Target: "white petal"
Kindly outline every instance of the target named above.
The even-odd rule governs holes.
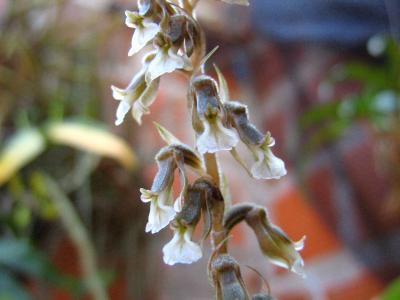
[[[142,20],[142,17],[138,15],[138,13],[131,11],[126,10],[125,13],[126,17],[125,22],[126,26],[132,28],[137,28],[138,24],[137,23],[138,20]]]
[[[149,106],[155,101],[157,94],[159,83],[159,79],[153,80],[150,84],[141,95],[138,100],[134,103],[132,110],[132,115],[136,121],[140,124],[141,124],[141,119],[144,114],[149,114]]]
[[[304,269],[304,262],[302,258],[301,258],[299,254],[298,257],[295,261],[293,265],[291,266],[290,270],[295,273],[299,275],[304,278],[306,277],[306,275]]]
[[[216,119],[211,125],[207,120],[203,123],[205,128],[203,132],[197,139],[197,147],[200,153],[204,153],[208,152],[213,153],[219,151],[225,150],[229,150],[236,146],[239,140],[239,139],[235,131],[224,127],[219,119]]]
[[[183,205],[181,196],[180,196],[175,200],[174,207],[175,212],[179,213],[180,212],[181,212]]]
[[[153,234],[158,232],[162,229],[166,227],[174,218],[176,214],[176,213],[173,208],[174,207],[164,206],[160,206],[158,202],[156,201],[151,201],[150,207],[150,211],[145,231],[148,232],[152,231],[150,232]]]
[[[125,101],[123,99],[119,104],[116,113],[116,118],[115,125],[120,125],[123,121],[125,116],[131,107],[131,105]]]
[[[111,86],[112,91],[112,95],[115,100],[123,100],[127,93],[126,92],[124,89],[121,89],[117,87],[113,86]]]
[[[168,52],[160,49],[156,54],[153,60],[150,62],[146,76],[146,82],[150,82],[164,74],[172,72],[177,69],[183,68],[185,65],[185,60],[180,56],[174,53],[172,49],[169,49]]]
[[[295,250],[299,251],[303,249],[304,247],[304,242],[306,238],[306,236],[303,236],[299,241],[295,242],[294,241],[294,246]]]
[[[158,196],[157,193],[153,192],[152,191],[141,188],[140,189],[141,194],[140,198],[142,202],[146,203],[150,202],[150,201]]]
[[[171,190],[169,186],[167,189],[157,193],[141,189],[142,194],[141,199],[144,202],[148,202],[148,199],[151,198],[150,207],[150,211],[145,231],[147,232],[151,231],[153,234],[158,232],[169,224],[175,217],[176,213],[172,205],[171,201]]]
[[[271,150],[268,147],[267,150],[256,149],[257,154],[258,158],[252,167],[251,172],[254,177],[258,179],[278,179],[283,176],[287,174],[284,162],[273,154]]]
[[[177,263],[188,264],[192,263],[198,260],[202,257],[202,251],[199,245],[190,240],[191,230],[187,230],[183,233],[178,228],[174,234],[173,239],[163,247],[163,258],[165,263],[169,265],[173,265]]]
[[[142,26],[136,28],[133,34],[131,44],[131,48],[128,53],[128,57],[133,55],[139,51],[151,41],[159,31],[159,27],[157,24],[150,22],[144,21]]]
[[[150,113],[148,109],[144,106],[143,105],[140,101],[136,101],[133,106],[132,109],[132,115],[133,117],[137,122],[140,126],[142,124],[142,120],[141,119],[144,114],[148,114]]]

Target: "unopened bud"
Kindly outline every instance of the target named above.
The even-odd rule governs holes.
[[[302,249],[304,245],[304,237],[297,242],[293,242],[280,228],[270,223],[267,217],[267,213],[263,207],[256,207],[247,214],[246,221],[253,230],[257,238],[260,248],[266,257],[274,264],[288,269],[293,272],[305,277],[305,274],[303,269],[304,263],[298,251]]]
[[[218,256],[212,261],[211,266],[211,272],[214,283],[217,293],[217,299],[226,300],[249,300],[244,282],[241,276],[240,269],[238,264],[234,258],[227,254],[223,254]]]

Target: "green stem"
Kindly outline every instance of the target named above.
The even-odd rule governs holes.
[[[86,230],[70,201],[55,181],[50,177],[45,175],[44,178],[49,194],[55,205],[66,230],[71,239],[77,248],[83,273],[83,280],[89,292],[95,300],[107,300],[108,298],[107,293],[100,279],[96,263],[96,258],[94,248],[90,241],[89,235]]]

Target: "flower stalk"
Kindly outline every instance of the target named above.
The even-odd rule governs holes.
[[[303,261],[298,252],[303,247],[302,240],[296,243],[291,241],[281,229],[270,222],[265,208],[252,204],[244,204],[227,207],[225,203],[223,193],[225,181],[221,166],[219,165],[217,152],[228,150],[253,179],[278,179],[286,174],[285,163],[271,152],[271,148],[276,143],[269,132],[263,134],[251,123],[247,106],[230,98],[227,83],[221,71],[214,65],[219,82],[207,74],[205,65],[216,48],[206,56],[204,34],[194,12],[198,0],[138,0],[138,12],[126,12],[126,25],[134,29],[131,49],[128,54],[132,55],[152,44],[153,48],[145,57],[142,68],[125,90],[112,87],[113,95],[120,103],[116,113],[117,125],[122,122],[126,113],[131,109],[134,118],[140,125],[143,115],[150,113],[150,105],[154,102],[160,80],[168,73],[179,71],[188,76],[188,100],[192,125],[197,139],[194,148],[184,144],[160,124],[155,124],[161,136],[167,144],[156,156],[158,171],[149,190],[141,189],[141,201],[150,203],[150,212],[146,232],[156,233],[169,225],[173,232],[173,237],[162,249],[164,262],[169,265],[194,263],[202,257],[202,247],[195,240],[193,233],[199,222],[204,222],[201,241],[209,237],[211,242],[212,254],[209,260],[208,275],[215,290],[216,300],[273,299],[270,293],[258,293],[251,297],[242,278],[239,264],[228,252],[229,233],[233,227],[242,222],[247,223],[253,230],[258,240],[261,251],[272,263],[303,275]],[[245,145],[253,162],[250,167],[236,148],[240,142]],[[249,5],[249,0],[221,0],[231,4]],[[176,173],[181,185],[179,193],[172,189]],[[188,174],[191,170],[199,177],[191,184]]]

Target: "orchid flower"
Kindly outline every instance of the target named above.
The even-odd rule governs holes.
[[[190,61],[186,54],[178,55],[177,50],[173,47],[171,42],[166,36],[162,34],[158,34],[154,42],[155,49],[155,55],[154,59],[150,63],[146,75],[146,81],[150,82],[154,80],[164,74],[173,72],[178,69],[192,70],[192,66]]]
[[[119,105],[116,112],[116,119],[115,124],[120,125],[123,121],[127,113],[132,109],[132,115],[139,125],[141,124],[143,114],[149,114],[149,108],[156,98],[160,80],[157,79],[148,83],[145,79],[145,75],[148,68],[149,64],[154,57],[154,53],[150,53],[143,58],[142,65],[142,69],[133,78],[126,88],[122,89],[114,86],[111,86],[113,98],[120,101]]]
[[[131,56],[138,52],[152,40],[160,30],[159,25],[155,23],[149,18],[143,16],[136,12],[129,11],[125,11],[126,19],[125,23],[129,28],[135,28],[132,38],[131,43],[131,47],[128,53],[128,56]]]
[[[195,116],[202,127],[199,131],[196,143],[199,151],[202,154],[207,152],[212,153],[219,151],[232,149],[238,143],[239,139],[236,133],[233,129],[226,127],[223,123],[224,112],[223,107],[220,101],[216,84],[212,78],[207,76],[201,75],[194,79],[192,83],[192,97],[194,100],[195,107],[193,108],[195,111]]]
[[[193,228],[184,226],[179,224],[176,228],[173,228],[174,234],[172,240],[165,245],[162,250],[163,252],[163,259],[165,263],[169,265],[173,265],[178,263],[185,264],[190,264],[199,260],[202,256],[202,251],[200,246],[191,240],[191,237],[193,232]]]
[[[275,140],[271,137],[270,133],[263,135],[254,125],[250,123],[249,119],[247,106],[235,101],[227,101],[223,103],[227,112],[229,121],[239,134],[239,136],[243,143],[249,148],[253,155],[255,161],[252,166],[250,172],[253,177],[259,179],[278,179],[286,174],[285,164],[281,159],[275,156],[270,148],[275,145]],[[236,155],[235,159],[239,159]]]

